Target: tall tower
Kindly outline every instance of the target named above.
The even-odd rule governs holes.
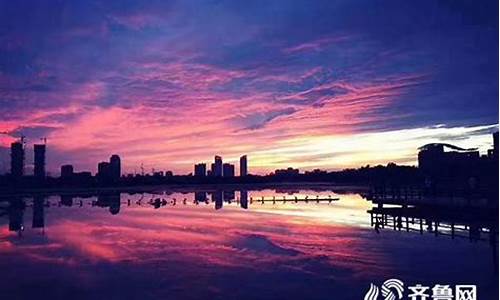
[[[215,156],[214,163],[214,165],[213,176],[217,177],[221,177],[223,173],[223,165],[222,158],[219,156]]]
[[[46,173],[45,172],[45,161],[46,145],[44,144],[35,144],[34,147],[34,173],[35,177],[41,179],[45,178]]]
[[[11,175],[15,177],[19,177],[23,176],[24,172],[24,162],[25,158],[24,147],[22,142],[14,142],[12,143],[11,144]]]
[[[121,160],[119,156],[115,154],[111,156],[110,161],[110,176],[112,179],[113,180],[119,180],[121,176]]]
[[[247,157],[248,156],[244,155],[240,157],[240,176],[243,177],[248,175],[247,162]]]

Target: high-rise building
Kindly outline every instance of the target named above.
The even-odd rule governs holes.
[[[115,154],[110,157],[109,170],[110,174],[109,175],[110,179],[114,180],[115,181],[119,180],[121,176],[121,161],[119,156]]]
[[[226,177],[234,177],[235,173],[235,169],[233,164],[225,163],[223,165],[223,176]]]
[[[61,178],[65,179],[67,178],[71,178],[73,176],[74,170],[73,166],[71,165],[65,165],[61,166]]]
[[[194,176],[201,177],[205,177],[206,175],[206,164],[204,163],[198,163],[200,164],[195,164],[194,169]]]
[[[15,142],[11,143],[11,175],[15,177],[20,177],[24,175],[24,164],[25,156],[23,144],[22,142]]]
[[[244,155],[240,157],[240,176],[243,177],[248,175],[247,161],[247,157],[248,156]]]
[[[223,173],[223,162],[221,157],[219,156],[215,156],[212,172],[212,175],[216,177],[221,177]]]
[[[45,178],[46,173],[45,172],[45,161],[46,145],[44,144],[35,144],[34,147],[34,175],[35,177],[40,179]]]

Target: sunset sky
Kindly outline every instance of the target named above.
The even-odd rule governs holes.
[[[0,131],[9,132],[0,136],[0,174],[9,170],[9,144],[22,134],[28,137],[27,166],[33,163],[32,144],[47,136],[49,172],[57,175],[60,164],[72,163],[77,171],[95,171],[97,163],[115,153],[120,154],[125,172],[139,171],[142,162],[146,170],[171,170],[177,173],[190,173],[197,162],[211,162],[216,154],[233,163],[243,154],[248,154],[250,172],[262,174],[278,168],[293,166],[303,170],[318,168],[332,170],[393,161],[402,164],[416,164],[417,147],[430,142],[447,142],[466,147],[480,147],[481,152],[492,146],[491,132],[498,129],[498,0],[482,1],[273,0],[141,1],[16,1],[0,0]]]

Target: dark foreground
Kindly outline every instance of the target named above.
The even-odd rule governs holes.
[[[334,194],[329,191],[288,191],[262,190],[248,192],[248,203],[237,201],[243,195],[229,191],[204,195],[200,193],[142,194],[85,198],[52,196],[20,199],[26,206],[11,205],[19,199],[2,202],[0,230],[0,299],[362,299],[372,282],[377,285],[390,278],[399,278],[408,286],[420,283],[431,287],[438,285],[477,284],[478,299],[498,299],[498,232],[490,233],[488,228],[464,227],[457,223],[452,237],[446,224],[434,223],[429,217],[418,215],[426,220],[421,227],[414,215],[405,222],[393,217],[396,223],[378,224],[368,212],[373,206],[357,194]],[[312,199],[307,202],[279,202],[285,194],[287,198]],[[326,201],[329,197],[341,199],[337,201]],[[316,196],[325,201],[314,202]],[[264,203],[260,202],[261,196],[266,196]]]

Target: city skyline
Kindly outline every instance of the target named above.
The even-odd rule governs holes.
[[[433,173],[448,172],[450,168],[454,174],[460,167],[464,170],[459,172],[464,174],[478,168],[484,171],[488,169],[487,164],[498,164],[498,151],[499,131],[492,133],[492,140],[489,148],[484,154],[476,147],[466,149],[458,146],[446,143],[429,143],[418,148],[418,168]],[[151,173],[145,171],[141,164],[141,172],[127,173],[122,171],[121,157],[117,154],[111,154],[109,161],[101,161],[97,163],[97,171],[94,176],[100,184],[115,184],[125,177],[150,174],[154,177],[171,177],[175,175],[186,176],[193,176],[198,179],[202,179],[206,177],[232,179],[236,176],[236,163],[232,164],[224,161],[220,155],[214,155],[214,162],[210,164],[210,169],[207,168],[208,162],[193,163],[193,172],[186,174],[175,174],[170,170],[160,170],[152,168]],[[26,173],[25,159],[26,155],[25,141],[23,136],[19,141],[11,143],[10,152],[10,172],[6,175],[12,179],[19,179],[32,176],[40,183],[44,182],[47,177],[55,177],[50,172],[46,172],[45,167],[47,145],[44,138],[44,144],[33,144],[34,167],[33,174]],[[80,180],[89,180],[92,176],[92,172],[86,171],[76,172],[72,164],[60,165],[59,177],[64,181],[73,182]],[[246,154],[239,157],[239,177],[243,179],[249,175],[263,175],[248,173],[248,158]],[[276,175],[280,176],[299,175],[301,170],[289,166],[283,169],[277,169],[265,175]],[[304,174],[320,174],[325,175],[329,170],[318,168],[311,171],[306,169]],[[388,162],[387,167],[398,165],[393,162]],[[415,166],[402,165],[413,169]],[[369,164],[360,168],[369,168]]]
[[[209,161],[215,154],[236,165],[241,154],[248,154],[251,174],[264,174],[290,166],[304,170],[321,169],[332,170],[391,162],[416,165],[417,147],[434,142],[446,142],[466,148],[478,147],[484,154],[491,144],[490,133],[498,129],[498,3],[489,0],[480,3],[420,1],[416,3],[385,2],[382,7],[368,1],[355,4],[350,1],[278,1],[271,3],[250,3],[234,1],[204,2],[172,2],[139,4],[127,1],[31,3],[29,7],[21,3],[1,1],[0,27],[9,29],[0,33],[0,133],[0,161],[0,173],[9,172],[10,143],[26,134],[29,149],[42,138],[47,137],[46,171],[57,175],[61,165],[72,164],[76,170],[97,171],[97,162],[117,152],[123,160],[123,173],[139,172],[141,164],[146,169],[171,170],[177,174],[192,173],[194,162]],[[33,157],[30,149],[25,157],[29,172],[33,167]]]

